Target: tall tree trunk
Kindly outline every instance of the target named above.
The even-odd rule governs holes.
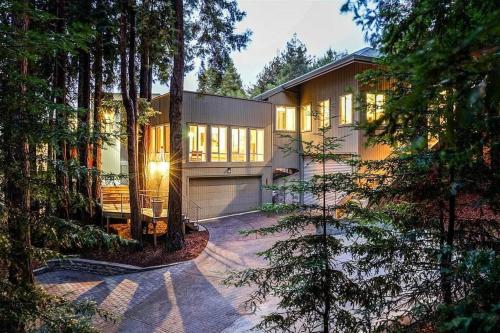
[[[172,250],[181,249],[184,245],[184,239],[182,221],[182,131],[181,125],[184,75],[184,35],[183,4],[183,0],[174,0],[175,22],[176,37],[175,44],[174,66],[170,84],[170,107],[169,111],[170,131],[170,164],[169,185],[168,208],[168,220],[167,249]]]
[[[137,123],[136,118],[137,95],[135,85],[135,71],[134,67],[135,51],[135,3],[130,3],[126,0],[122,0],[122,11],[120,17],[120,72],[121,90],[123,102],[126,111],[127,121],[127,142],[129,177],[129,189],[131,220],[131,234],[134,239],[142,243],[142,227],[139,203],[138,177],[137,170]],[[130,26],[129,41],[129,53],[127,62],[127,15],[128,13]],[[129,73],[127,77],[127,64]]]
[[[78,192],[83,196],[86,201],[86,209],[82,209],[81,218],[84,222],[89,223],[93,207],[91,197],[92,192],[91,188],[90,167],[90,128],[89,126],[91,117],[90,110],[90,84],[91,76],[90,55],[88,50],[79,49],[79,79],[78,102],[79,113],[78,116],[78,125],[84,132],[78,145],[79,166],[85,168],[78,179]],[[85,21],[90,14],[90,2],[84,2],[82,10]]]
[[[30,251],[31,246],[30,223],[30,194],[29,187],[30,167],[28,138],[20,129],[27,125],[27,116],[26,85],[22,81],[19,86],[19,109],[9,111],[10,120],[5,128],[6,148],[6,163],[7,167],[5,177],[6,182],[5,195],[7,202],[7,214],[8,231],[11,244],[8,278],[11,283],[25,289],[33,288],[34,280]],[[29,18],[25,11],[29,5],[24,0],[22,12],[15,16],[15,25],[20,38],[27,32],[29,24]],[[15,332],[24,332],[24,322],[15,321],[7,323],[6,331]],[[26,78],[28,71],[28,59],[22,56],[19,60],[19,73],[21,77]]]
[[[56,184],[59,191],[61,191],[61,197],[58,203],[58,215],[63,218],[69,219],[69,178],[67,174],[63,169],[67,167],[68,151],[67,142],[63,139],[58,142],[59,147],[56,151],[56,161],[60,164],[56,166]],[[55,75],[55,81],[54,88],[58,91],[55,102],[61,106],[56,113],[56,127],[68,128],[64,124],[68,124],[66,110],[60,110],[67,106],[66,95],[66,77],[67,55],[65,51],[59,51],[56,56]],[[66,27],[66,4],[65,0],[57,0],[56,5],[56,15],[57,19],[56,26],[56,32],[59,34],[64,34]],[[61,170],[61,162],[65,166]]]
[[[100,139],[102,123],[102,115],[100,109],[102,104],[103,94],[103,33],[99,24],[97,26],[95,46],[94,63],[94,73],[95,81],[94,94],[93,129],[95,140],[93,144],[93,165],[92,190],[92,199],[98,201],[101,195],[101,182],[102,160],[102,140]],[[101,12],[103,8],[102,0],[98,0],[96,6],[98,12]]]
[[[139,84],[140,90],[139,92],[141,100],[142,98],[148,100],[149,91],[148,93],[149,84],[148,86],[149,65],[149,36],[144,31],[141,37],[141,46],[140,51],[141,55],[140,68],[140,77]],[[147,125],[141,124],[139,126],[138,149],[138,157],[139,179],[139,187],[144,190],[146,182],[145,177],[146,153],[146,145],[145,147],[146,140],[145,136],[147,135],[146,126]],[[147,6],[147,2],[146,0],[144,6]],[[150,10],[148,8],[144,10]]]

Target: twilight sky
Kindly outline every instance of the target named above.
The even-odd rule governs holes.
[[[336,50],[345,50],[353,52],[368,45],[364,40],[361,28],[355,25],[350,14],[344,15],[339,12],[344,0],[238,0],[239,7],[247,13],[245,19],[238,24],[238,29],[242,31],[249,28],[253,33],[249,45],[242,52],[233,52],[233,59],[236,67],[242,78],[245,88],[255,82],[257,75],[262,69],[277,53],[296,32],[298,37],[307,46],[309,55],[321,56],[330,47]],[[185,76],[185,90],[195,91],[197,87],[197,68]],[[166,93],[168,88],[157,83],[153,87],[153,93]]]

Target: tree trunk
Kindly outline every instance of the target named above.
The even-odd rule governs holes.
[[[103,94],[103,37],[102,30],[100,30],[98,25],[96,31],[95,51],[94,60],[94,75],[95,79],[94,96],[93,129],[95,140],[93,144],[93,165],[92,190],[92,198],[96,201],[100,199],[101,193],[101,182],[102,160],[102,141],[100,138],[102,122],[102,115],[100,111],[100,108],[102,104]],[[98,0],[96,6],[99,11],[101,11],[103,6],[102,0]]]
[[[82,221],[89,223],[93,207],[91,197],[91,180],[89,171],[91,167],[90,162],[90,130],[89,126],[90,122],[90,81],[91,77],[90,56],[88,50],[79,49],[79,80],[78,103],[79,112],[78,117],[78,125],[84,133],[81,138],[78,144],[79,165],[84,168],[79,176],[78,183],[78,192],[86,199],[86,209],[82,209],[81,216]],[[84,17],[90,16],[90,9],[87,4],[82,9]]]
[[[141,46],[140,50],[141,54],[140,71],[140,81],[139,79],[140,92],[139,92],[141,99],[145,99],[148,100],[149,93],[148,91],[149,87],[148,83],[149,67],[150,66],[149,61],[150,60],[149,53],[149,36],[144,33],[141,37]],[[138,157],[139,179],[139,183],[140,189],[144,190],[146,182],[145,177],[146,154],[145,137],[147,135],[146,130],[146,125],[140,123],[139,127],[138,148]],[[147,5],[145,1],[145,6]]]
[[[174,0],[176,38],[175,45],[174,66],[170,84],[170,107],[169,111],[170,131],[170,163],[168,209],[168,222],[167,247],[170,251],[181,249],[184,245],[184,239],[182,221],[182,138],[181,115],[183,95],[184,71],[184,41],[183,0]]]
[[[56,99],[56,103],[63,107],[67,107],[66,95],[67,91],[66,86],[66,77],[67,55],[65,51],[59,51],[56,56],[55,73],[55,82],[54,87],[58,92]],[[61,191],[61,197],[58,203],[58,213],[59,217],[69,219],[69,177],[59,164],[56,168],[56,185],[59,191]],[[57,19],[56,24],[56,32],[59,34],[64,34],[66,27],[66,4],[65,0],[57,0],[56,7],[56,15]],[[68,151],[67,142],[63,139],[58,142],[59,148],[56,153],[56,161],[63,164],[65,169],[67,167]],[[67,124],[67,119],[66,110],[62,110],[62,112],[60,107],[56,113],[56,123],[63,124]],[[55,125],[62,127],[67,128],[67,126],[61,125]]]
[[[135,3],[130,4],[127,0],[122,0],[122,12],[120,18],[120,72],[121,90],[123,102],[126,111],[127,125],[127,142],[129,177],[129,189],[131,220],[131,234],[134,239],[142,243],[142,224],[139,203],[138,177],[137,170],[137,126],[136,117],[137,95],[135,85],[135,72],[134,68],[135,50]],[[129,48],[128,62],[127,59],[127,13],[130,21]],[[127,63],[129,72],[127,78]]]
[[[5,160],[7,167],[5,177],[6,182],[5,191],[5,198],[7,202],[7,214],[8,232],[11,243],[8,279],[12,284],[27,290],[33,288],[34,280],[30,251],[31,247],[30,222],[30,196],[29,185],[30,167],[28,138],[20,129],[27,125],[27,116],[26,85],[22,81],[19,85],[19,110],[10,110],[9,115],[10,120],[5,128],[6,152]],[[15,17],[16,30],[21,35],[27,32],[29,24],[29,17],[24,11]],[[16,320],[6,323],[8,332],[24,332],[25,324]],[[26,79],[28,72],[28,59],[22,56],[19,60],[19,74]],[[25,9],[28,5],[24,1]]]

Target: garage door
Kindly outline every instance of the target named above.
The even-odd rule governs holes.
[[[323,167],[322,163],[317,163],[313,162],[308,158],[304,158],[304,180],[307,181],[311,180],[314,175],[323,175]],[[352,168],[350,165],[333,161],[325,161],[325,168],[326,174],[340,173],[348,173],[352,172]],[[326,193],[326,205],[333,205],[337,203],[342,199],[345,194],[343,192],[335,191],[330,191]],[[304,193],[304,204],[322,204],[322,196],[319,197],[315,196],[311,193]]]
[[[222,177],[220,178],[194,178],[189,180],[189,199],[201,207],[199,213],[199,219],[215,217],[231,214],[245,212],[257,209],[261,203],[261,177]]]

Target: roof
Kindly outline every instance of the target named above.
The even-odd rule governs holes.
[[[254,97],[257,100],[263,100],[277,93],[294,87],[312,79],[325,74],[349,64],[355,61],[368,62],[373,63],[374,59],[379,57],[380,55],[379,51],[369,47],[365,47],[340,59],[320,67],[298,77],[284,83],[276,87]]]
[[[209,93],[199,92],[187,90],[183,90],[183,93],[195,94],[196,95],[205,96],[218,97],[228,99],[233,99],[246,101],[250,102],[254,102],[269,103],[266,101],[252,99],[244,97],[240,97],[228,96],[221,95]],[[167,92],[163,94],[156,94],[156,96],[153,96],[152,100],[166,96],[170,95],[170,92]]]

